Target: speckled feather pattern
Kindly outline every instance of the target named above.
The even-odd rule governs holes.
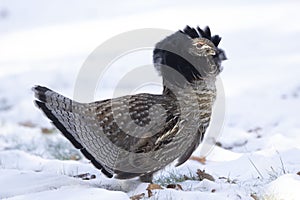
[[[36,104],[52,122],[72,143],[75,147],[79,149],[92,164],[103,172],[106,176],[126,179],[138,176],[144,181],[151,182],[153,173],[163,168],[177,159],[177,166],[185,162],[199,145],[210,122],[213,104],[216,98],[216,88],[215,83],[216,77],[221,71],[221,61],[226,59],[224,51],[217,47],[221,39],[218,35],[212,37],[209,28],[204,29],[187,27],[182,31],[177,32],[158,43],[154,52],[153,60],[156,68],[162,76],[164,88],[163,92],[159,95],[144,93],[126,96],[89,103],[79,103],[71,100],[45,87],[37,86],[33,88],[36,99]],[[179,80],[175,73],[182,75],[186,80]],[[200,47],[206,45],[204,49]]]
[[[115,174],[114,169],[118,169],[118,171],[144,174],[143,170],[147,169],[146,172],[156,171],[163,168],[168,164],[182,156],[184,161],[188,158],[182,149],[188,149],[191,144],[194,144],[193,150],[198,146],[201,137],[204,133],[209,124],[212,105],[215,98],[215,88],[210,88],[198,83],[184,90],[180,89],[176,99],[173,97],[162,95],[144,94],[140,94],[85,104],[77,103],[50,90],[42,94],[40,90],[36,88],[36,97],[40,99],[56,118],[66,129],[71,134],[75,141],[81,144],[102,166],[108,173]],[[162,108],[160,109],[151,109],[153,106]],[[201,87],[201,90],[194,87]],[[200,121],[195,121],[195,119],[200,119]],[[184,117],[181,115],[187,113]]]

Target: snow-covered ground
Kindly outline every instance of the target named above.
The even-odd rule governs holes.
[[[191,159],[177,169],[171,166],[155,175],[155,182],[164,187],[153,191],[152,199],[297,199],[300,195],[300,77],[300,26],[299,1],[254,1],[242,4],[238,1],[216,1],[212,2],[188,1],[115,1],[103,2],[92,0],[88,1],[30,0],[25,1],[9,0],[0,0],[0,199],[128,199],[134,195],[145,193],[144,199],[148,199],[147,184],[135,180],[123,181],[107,178],[96,169],[57,131],[34,105],[31,87],[37,84],[49,87],[67,96],[72,97],[77,74],[88,55],[100,44],[115,35],[138,28],[162,28],[176,31],[187,24],[204,26],[209,25],[213,32],[222,35],[221,48],[225,49],[229,60],[223,63],[224,69],[221,75],[226,96],[226,117],[221,136],[218,140],[218,144],[208,156],[204,164]],[[197,169],[204,170],[214,178],[199,180],[202,176],[197,175]],[[179,183],[183,190],[166,188],[169,183]],[[108,82],[104,91],[97,91],[103,99],[110,89]],[[150,55],[138,58],[148,64],[151,59]],[[125,65],[137,64],[127,60]],[[86,178],[77,176],[88,173]],[[193,156],[200,154],[198,149]]]

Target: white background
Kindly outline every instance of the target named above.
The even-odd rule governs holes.
[[[221,74],[226,94],[226,118],[220,141],[223,147],[216,147],[208,157],[205,165],[191,160],[176,169],[169,167],[155,176],[156,180],[169,174],[175,170],[175,174],[184,174],[195,173],[197,169],[204,169],[215,178],[215,183],[207,180],[179,182],[185,191],[177,191],[172,189],[156,190],[153,199],[253,199],[250,194],[267,199],[296,199],[300,194],[300,176],[296,174],[300,169],[300,119],[299,115],[300,107],[300,44],[299,1],[254,1],[241,3],[241,1],[139,1],[61,1],[29,0],[25,1],[9,0],[0,0],[0,198],[17,199],[94,199],[127,199],[134,194],[146,193],[147,184],[140,184],[135,180],[127,182],[106,178],[84,159],[78,161],[62,160],[62,155],[79,154],[64,137],[57,132],[47,135],[42,133],[42,128],[52,128],[51,124],[33,104],[33,95],[30,89],[34,84],[44,85],[71,98],[77,74],[88,55],[99,45],[111,37],[123,32],[139,28],[162,28],[176,31],[187,25],[204,27],[209,24],[213,34],[219,34],[222,38],[220,45],[226,52],[228,60],[223,63],[224,70]],[[143,60],[149,65],[151,54],[134,59],[127,59],[123,66],[133,66]],[[97,175],[96,179],[84,181],[71,176],[86,172]],[[111,89],[108,81],[104,91],[97,91],[99,98],[104,98]]]

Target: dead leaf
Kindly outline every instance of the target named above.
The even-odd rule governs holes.
[[[26,122],[20,122],[19,125],[30,128],[32,128],[36,127],[36,124],[33,123],[29,121],[24,121]]]
[[[255,200],[259,200],[259,199],[256,194],[253,194],[253,193],[249,196],[251,197]]]
[[[161,189],[163,189],[160,185],[156,184],[149,184],[147,188],[147,190]]]
[[[154,196],[153,195],[152,190],[159,189],[163,189],[160,185],[156,184],[149,184],[147,188],[146,189],[148,192],[148,197]]]
[[[44,134],[51,134],[56,130],[53,128],[41,128],[41,132]]]
[[[71,155],[69,158],[69,160],[80,160],[82,158],[78,155]]]
[[[215,180],[212,175],[209,174],[204,171],[206,170],[202,170],[198,169],[197,172],[197,174],[200,180],[201,181],[205,179],[212,181],[216,181]]]
[[[143,198],[144,198],[145,194],[146,193],[140,193],[142,194],[138,194],[130,197],[131,200],[139,200]]]
[[[165,187],[168,188],[169,188],[177,190],[183,190],[181,185],[179,184],[170,184]]]
[[[201,164],[205,164],[206,162],[206,157],[200,157],[192,156],[188,159],[200,162]]]

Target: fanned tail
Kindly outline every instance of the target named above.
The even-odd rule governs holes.
[[[83,119],[76,111],[85,105],[74,101],[47,88],[42,86],[36,86],[31,89],[34,91],[36,99],[35,103],[45,114],[60,131],[76,148],[81,150],[81,151],[87,159],[89,159],[96,168],[101,169],[104,174],[109,177],[114,176],[106,170],[94,157],[94,156],[90,154],[83,145],[78,134],[79,130],[75,130]]]

